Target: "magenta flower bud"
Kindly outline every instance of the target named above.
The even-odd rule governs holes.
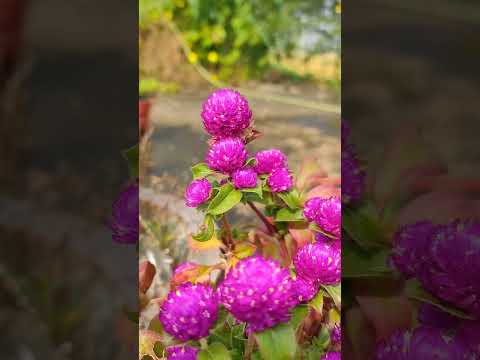
[[[277,192],[282,192],[289,191],[293,186],[293,178],[288,169],[286,168],[280,168],[272,171],[272,172],[267,179],[267,183],[270,188],[272,192],[276,193]]]
[[[112,215],[108,223],[108,225],[112,232],[112,237],[113,241],[123,244],[136,244],[139,240],[139,189],[138,184],[131,184],[122,191],[119,196],[113,204],[112,209]]]
[[[251,124],[252,114],[247,100],[239,93],[231,89],[221,89],[212,93],[208,98],[203,105],[203,109],[201,115],[205,129],[211,135],[217,138],[236,136],[242,136],[245,131]]]
[[[281,168],[287,168],[287,158],[285,154],[281,151],[277,149],[269,149],[271,150],[266,150],[258,152],[255,156],[256,163],[255,167],[255,171],[259,174],[270,174],[273,170]]]
[[[216,321],[218,314],[218,303],[216,295],[214,291],[210,286],[201,284],[184,283],[168,294],[160,309],[159,319],[163,326],[165,331],[176,338],[183,341],[193,340],[197,340],[208,335],[210,329]]]
[[[396,332],[389,338],[383,341],[378,344],[373,359],[376,360],[412,360],[416,359],[429,360],[437,360],[446,359],[444,360],[479,359],[462,340],[452,337],[442,330],[437,328],[426,326],[421,326],[412,331],[405,330]]]
[[[350,147],[342,149],[341,162],[342,194],[342,203],[349,204],[359,201],[365,190],[366,182],[365,173],[360,169],[360,165],[356,157],[352,148]]]
[[[320,227],[325,231],[338,237],[340,236],[341,232],[341,200],[337,197],[330,197],[332,198],[325,199],[320,205],[318,213],[315,219],[315,221],[319,227]]]
[[[231,269],[218,289],[219,301],[238,321],[247,323],[247,332],[259,332],[283,322],[287,322],[290,317],[290,311],[298,303],[293,281],[287,269],[281,268],[277,262],[258,256],[251,256],[240,261]]]
[[[480,222],[475,220],[462,221],[458,220],[452,222],[445,226],[439,227],[428,247],[427,265],[420,271],[419,278],[424,288],[437,297],[452,304],[477,318],[480,317],[480,283],[479,279],[480,269]]]
[[[257,175],[255,171],[251,168],[242,168],[234,171],[232,175],[232,180],[235,187],[235,188],[240,189],[251,188],[255,188],[257,184]]]
[[[429,221],[420,221],[416,223],[403,226],[395,233],[393,241],[393,246],[391,258],[393,264],[406,278],[410,278],[419,273],[421,267],[423,267],[428,257],[427,251],[430,246],[437,227]]]
[[[199,353],[200,349],[196,348],[186,345],[179,345],[175,346],[170,346],[165,349],[167,357],[167,360],[196,360],[197,358],[197,354]]]
[[[480,358],[480,343],[479,339],[480,329],[480,321],[463,321],[459,327],[456,333],[456,338],[470,348],[470,350],[474,353]]]
[[[298,277],[299,278],[295,279],[293,283],[297,298],[299,303],[304,303],[309,301],[313,299],[316,295],[318,291],[318,286],[311,281]]]
[[[315,197],[306,202],[304,206],[304,215],[307,220],[311,222],[314,222],[326,232],[330,233],[336,237],[340,237],[341,231],[341,200],[337,197],[323,198]]]
[[[331,285],[336,284],[340,281],[341,275],[341,250],[340,246],[331,244],[317,242],[317,243],[308,243],[299,250],[293,260],[295,267],[298,276],[311,281],[318,285]]]
[[[241,138],[230,137],[216,141],[210,148],[206,157],[206,162],[211,169],[227,174],[229,174],[242,167],[247,159],[248,154],[245,148],[245,145]]]
[[[212,191],[212,187],[210,183],[207,179],[198,179],[191,182],[186,189],[185,194],[185,202],[188,207],[196,207],[204,203],[208,200],[211,195]]]
[[[335,325],[331,330],[330,335],[331,342],[336,345],[337,344],[341,344],[342,333],[341,328],[339,325]]]
[[[318,214],[322,203],[323,203],[324,199],[320,197],[313,197],[305,202],[304,207],[304,211],[303,213],[308,222],[314,222],[317,217]]]
[[[342,357],[340,352],[335,352],[332,351],[328,352],[321,357],[321,360],[341,360]]]

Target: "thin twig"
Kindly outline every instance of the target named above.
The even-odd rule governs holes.
[[[276,228],[263,214],[251,201],[249,201],[247,202],[250,207],[256,214],[266,226],[268,231],[270,235],[272,235],[277,232],[277,229]]]
[[[231,227],[228,221],[226,214],[224,214],[222,218],[223,223],[224,227],[226,233],[227,241],[225,245],[229,248],[233,249],[234,245],[233,237]]]

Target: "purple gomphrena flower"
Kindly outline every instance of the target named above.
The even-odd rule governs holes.
[[[186,189],[185,194],[185,202],[188,207],[196,207],[206,202],[209,198],[212,192],[212,187],[210,183],[207,179],[198,179],[191,182]]]
[[[480,317],[480,222],[475,220],[456,220],[445,226],[440,227],[436,232],[430,245],[427,261],[428,265],[421,269],[419,276],[420,281],[425,289],[437,297],[454,305],[475,317]]]
[[[289,191],[293,186],[293,178],[288,169],[286,168],[280,168],[272,171],[272,172],[267,179],[267,183],[270,188],[272,192],[276,193],[277,192],[282,192]]]
[[[298,276],[311,281],[318,285],[322,284],[327,285],[337,284],[340,280],[341,276],[341,247],[318,242],[316,243],[308,243],[299,250],[293,260],[295,267]]]
[[[251,124],[252,114],[247,100],[239,93],[231,89],[221,89],[212,93],[208,98],[203,105],[201,116],[203,120],[204,127],[209,134],[217,138],[233,136],[242,136],[244,132]]]
[[[330,334],[331,342],[334,344],[341,344],[342,333],[341,328],[339,325],[335,325],[331,330]]]
[[[200,284],[184,283],[168,294],[160,309],[159,318],[166,332],[178,339],[184,341],[193,340],[197,340],[208,335],[210,329],[217,319],[218,313],[218,302],[214,291],[210,286]]]
[[[170,346],[165,349],[167,357],[167,360],[196,360],[198,352],[201,350],[187,345],[177,345],[175,346]]]
[[[419,273],[420,268],[424,265],[428,255],[427,253],[433,237],[437,228],[434,224],[429,221],[420,221],[415,223],[403,226],[394,234],[393,245],[391,260],[394,265],[406,278],[410,278]]]
[[[360,165],[351,147],[346,149],[342,149],[341,160],[342,196],[342,202],[346,204],[356,203],[364,193],[366,184],[365,173],[360,169]]]
[[[340,352],[335,352],[332,351],[328,352],[321,357],[321,360],[341,360],[342,357]]]
[[[414,330],[410,339],[408,355],[409,355],[409,359],[442,360],[455,360],[468,359],[471,352],[469,348],[460,342],[450,338],[447,335],[443,330],[436,328],[425,326],[420,326]]]
[[[243,139],[236,137],[229,137],[216,141],[210,148],[206,157],[206,162],[211,169],[227,174],[229,174],[243,166],[248,156]]]
[[[270,174],[273,170],[281,168],[287,168],[287,158],[285,154],[281,151],[277,149],[269,149],[271,150],[266,150],[258,152],[255,156],[256,163],[255,167],[255,171],[259,174]]]
[[[319,227],[320,227],[325,231],[338,237],[340,236],[341,230],[341,200],[337,197],[331,197],[323,201],[320,206],[315,221]]]
[[[257,184],[257,173],[251,168],[246,167],[239,169],[235,170],[232,174],[232,180],[235,188],[240,189],[251,188],[255,188]]]
[[[372,360],[408,360],[408,355],[407,355],[410,336],[410,332],[406,331],[397,331],[387,339],[382,341],[377,344]]]
[[[340,237],[341,229],[341,200],[337,197],[323,198],[315,197],[307,201],[304,206],[304,217],[310,222],[314,222],[326,232],[332,234],[336,237]]]
[[[459,327],[456,334],[456,338],[460,339],[464,343],[480,358],[480,343],[479,339],[480,329],[480,321],[464,321]]]
[[[456,327],[459,323],[459,318],[449,314],[442,310],[437,307],[427,303],[420,304],[418,311],[417,316],[418,321],[422,324],[443,329],[452,329]]]
[[[314,282],[298,277],[298,278],[294,280],[294,286],[299,303],[304,303],[309,301],[313,299],[316,295],[318,291],[318,285],[314,284]]]
[[[398,331],[388,339],[378,343],[373,360],[414,360],[418,359],[427,360],[445,360],[478,359],[464,342],[459,341],[440,329],[427,326],[421,326],[412,331],[402,330],[404,331]]]
[[[251,256],[240,261],[231,269],[218,289],[219,300],[230,313],[239,321],[247,323],[247,332],[259,332],[272,327],[279,323],[288,321],[290,317],[290,311],[298,302],[293,282],[288,270],[280,267],[276,261],[257,256]]]
[[[123,244],[134,244],[138,243],[139,235],[139,191],[138,184],[135,183],[128,186],[122,191],[117,199],[113,204],[112,209],[112,215],[108,223],[109,226],[112,232],[112,237],[113,241]]]
[[[303,213],[308,222],[314,222],[316,218],[319,211],[321,205],[324,200],[323,198],[319,197],[313,197],[305,202],[304,207],[304,211]]]

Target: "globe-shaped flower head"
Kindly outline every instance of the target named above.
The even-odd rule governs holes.
[[[466,344],[457,336],[453,337],[441,329],[428,326],[420,326],[412,331],[408,330],[398,331],[389,338],[383,341],[378,344],[373,359],[376,360],[414,360],[418,359],[427,360],[457,360],[466,359],[477,360],[478,358]]]
[[[464,221],[456,220],[437,230],[429,247],[427,259],[428,265],[421,269],[419,276],[422,285],[430,292],[441,299],[454,304],[461,309],[477,318],[480,316],[480,222],[471,220]]]
[[[255,158],[256,163],[255,167],[255,171],[259,174],[270,174],[273,170],[283,168],[287,168],[287,158],[285,154],[281,151],[277,149],[269,149],[271,150],[266,150],[256,153]]]
[[[205,129],[211,135],[217,138],[236,136],[242,136],[245,131],[251,124],[252,114],[247,100],[236,91],[229,89],[221,89],[212,93],[208,98],[203,105],[203,109],[201,115]]]
[[[185,202],[188,207],[196,207],[202,204],[209,199],[212,191],[212,187],[210,183],[207,179],[199,179],[192,181],[185,191]]]
[[[365,172],[360,169],[360,165],[358,159],[357,159],[352,147],[348,147],[342,150],[341,161],[342,195],[342,202],[349,204],[357,202],[364,193],[366,184]]]
[[[267,179],[267,183],[270,188],[274,193],[278,192],[282,192],[289,191],[293,186],[293,177],[287,168],[280,168],[272,171],[272,172]]]
[[[336,352],[330,351],[332,352],[328,352],[321,357],[321,360],[341,360],[342,357],[340,352]]]
[[[196,360],[197,358],[197,354],[199,353],[200,349],[196,348],[186,345],[179,345],[175,346],[170,346],[165,349],[167,357],[167,360]]]
[[[307,220],[311,222],[314,222],[325,231],[339,238],[341,233],[341,200],[337,197],[323,198],[315,197],[306,202],[304,206],[304,215]]]
[[[341,248],[332,244],[317,242],[315,243],[310,243],[305,245],[299,250],[294,258],[294,264],[298,276],[311,281],[318,285],[331,285],[336,284],[340,281],[341,275]]]
[[[288,270],[281,268],[277,262],[258,256],[251,256],[240,261],[229,271],[225,279],[218,288],[219,300],[225,307],[237,320],[248,324],[247,332],[258,332],[274,326],[279,323],[288,321],[290,317],[290,310],[298,303],[293,282]]]
[[[331,342],[334,344],[341,344],[341,339],[342,335],[341,328],[339,325],[335,325],[332,329],[330,333]]]
[[[134,244],[138,242],[139,236],[139,189],[136,183],[128,186],[122,191],[112,207],[112,216],[108,224],[112,232],[112,238],[114,242],[125,244]]]
[[[299,304],[300,303],[308,302],[314,298],[318,291],[319,287],[312,281],[304,279],[304,278],[299,277],[294,280],[294,286],[296,293]]]
[[[208,335],[210,329],[217,319],[218,313],[218,304],[215,292],[209,285],[194,285],[190,283],[185,283],[170,292],[160,308],[159,318],[166,332],[178,339],[184,341],[193,340],[197,340]]]
[[[427,253],[432,241],[432,238],[438,227],[429,221],[420,221],[415,223],[406,225],[402,227],[395,233],[393,241],[393,246],[391,259],[393,264],[406,278],[410,278],[416,275],[425,264],[428,255]]]
[[[237,137],[229,137],[214,142],[207,153],[206,162],[211,169],[227,174],[230,174],[244,165],[248,155],[243,140]]]
[[[232,180],[235,188],[240,189],[251,188],[255,188],[257,184],[257,173],[251,168],[246,167],[239,169],[235,170],[232,175]]]

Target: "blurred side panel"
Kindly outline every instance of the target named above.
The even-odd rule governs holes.
[[[107,225],[111,216],[113,203],[129,180],[128,166],[121,152],[138,142],[137,100],[138,96],[138,3],[134,1],[119,1],[0,0],[0,337],[1,359],[130,359],[137,354],[137,324],[127,319],[125,308],[134,313],[137,307],[137,254],[134,247],[116,244]]]

